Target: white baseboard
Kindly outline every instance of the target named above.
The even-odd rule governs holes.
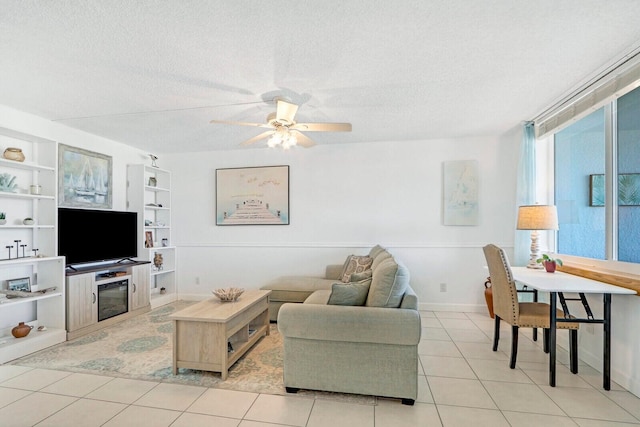
[[[433,311],[456,312],[486,312],[488,313],[486,305],[482,304],[463,304],[441,303],[419,303],[419,310],[424,311]]]
[[[617,369],[613,365],[611,368],[611,381],[616,383],[625,389],[637,396],[640,396],[640,382],[630,377],[628,373]],[[589,351],[584,350],[579,347],[578,351],[579,359],[597,371],[602,373],[603,369],[603,363],[602,354],[595,354]]]
[[[165,294],[162,295],[158,293],[153,293],[150,302],[151,306],[151,310],[161,306],[168,304],[177,300],[177,296],[175,293]]]

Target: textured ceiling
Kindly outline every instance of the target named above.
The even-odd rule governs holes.
[[[264,122],[275,107],[271,100],[278,94],[300,104],[298,121],[353,123],[352,133],[315,133],[310,135],[320,144],[500,135],[543,110],[600,69],[640,45],[640,0],[519,0],[321,1],[104,0],[100,1],[64,0],[49,1],[0,0],[0,104],[156,153],[240,148],[237,144],[259,133],[260,129],[208,123],[212,119]]]

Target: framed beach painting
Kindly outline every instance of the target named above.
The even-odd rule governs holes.
[[[58,174],[59,206],[112,209],[112,157],[78,148],[59,144],[58,162],[59,170]]]
[[[265,166],[259,167],[216,169],[216,225],[289,225],[289,166]]]

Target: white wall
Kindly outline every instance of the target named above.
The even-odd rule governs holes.
[[[234,286],[257,288],[280,275],[303,274],[321,275],[326,264],[343,262],[350,253],[365,254],[376,242],[386,247],[409,267],[412,281],[423,307],[449,309],[486,310],[483,282],[487,274],[481,247],[490,242],[512,248],[514,225],[515,168],[520,139],[519,130],[501,138],[483,138],[335,145],[285,151],[264,149],[253,149],[164,155],[159,165],[173,172],[173,241],[178,247],[178,289],[181,294],[204,294],[217,287]],[[260,166],[290,165],[290,226],[215,226],[215,169],[220,168]],[[480,178],[480,224],[476,226],[442,226],[442,161],[478,159]],[[447,283],[447,293],[440,292],[440,283]]]

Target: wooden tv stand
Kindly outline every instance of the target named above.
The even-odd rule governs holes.
[[[150,311],[150,290],[149,286],[150,268],[150,261],[132,261],[130,262],[96,265],[66,270],[66,321],[67,339],[70,340],[104,328],[132,317]],[[99,287],[126,279],[128,288],[127,303],[127,312],[99,321],[98,305]]]
[[[127,268],[146,264],[150,264],[150,261],[132,261],[120,262],[115,262],[107,264],[84,266],[80,266],[74,267],[68,265],[65,270],[65,276],[71,276],[88,273],[105,271],[112,272],[116,273],[121,271],[125,272]]]

